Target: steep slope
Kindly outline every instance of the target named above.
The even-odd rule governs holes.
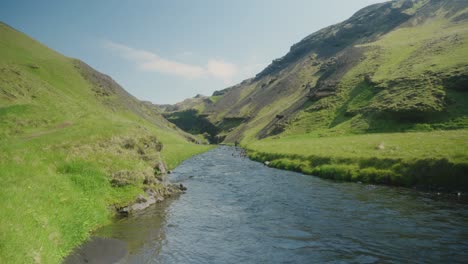
[[[383,165],[371,164],[396,175],[420,179],[407,184],[430,184],[422,179],[424,172],[413,170],[404,171],[395,169],[402,159],[446,159],[450,161],[448,167],[462,162],[466,168],[468,157],[459,144],[466,147],[467,130],[443,133],[431,139],[430,131],[464,129],[468,128],[468,2],[461,0],[399,0],[372,5],[361,10],[344,22],[325,28],[305,38],[293,46],[285,56],[275,60],[265,69],[254,77],[239,84],[213,94],[217,99],[215,104],[194,107],[214,125],[220,130],[219,137],[224,137],[224,143],[240,142],[252,150],[264,152],[260,159],[274,159],[268,153],[303,156],[302,161],[292,166],[298,170],[319,165],[307,165],[315,159],[304,156],[315,154],[329,161],[322,163],[315,160],[314,164],[330,165],[334,158],[350,158],[347,171],[356,176],[355,181],[361,175],[370,153],[377,157],[400,160]],[[329,146],[336,151],[333,155],[327,151],[312,153],[305,147],[316,144],[326,137],[334,137],[326,142],[343,142],[335,137],[369,133],[377,133],[373,147],[365,144],[367,136],[357,137],[353,148],[342,146]],[[429,139],[416,145],[412,156],[396,151],[403,148],[403,136],[418,141],[421,137]],[[453,187],[463,180],[466,189],[466,180],[461,178],[463,171],[459,168],[446,173]],[[379,144],[395,139],[393,152],[380,156],[384,145]],[[425,134],[397,134],[393,137],[387,133],[415,132],[429,132]],[[328,178],[338,174],[347,174],[342,171],[329,172]],[[364,160],[356,157],[355,153],[367,153]],[[327,174],[314,170],[314,175]],[[436,153],[442,145],[443,151]],[[293,145],[300,149],[290,149]],[[336,162],[337,167],[344,162]]]
[[[57,263],[75,246],[87,238],[91,230],[109,221],[112,214],[111,208],[131,203],[144,189],[163,194],[167,191],[162,183],[155,177],[164,163],[171,169],[184,159],[208,148],[190,143],[195,139],[165,120],[154,106],[138,101],[109,77],[96,71],[81,61],[65,57],[6,25],[0,22],[0,178],[1,182],[0,201],[3,216],[0,220],[0,263]]]
[[[208,115],[206,114],[202,114],[206,108],[212,107],[216,102],[219,97],[215,96],[208,97],[206,96],[198,95],[194,97],[186,99],[183,101],[174,105],[157,105],[156,107],[163,112],[164,117],[181,129],[199,137],[199,141],[205,141],[213,143],[220,143],[224,138],[218,136],[220,129],[211,123],[211,121],[207,119]]]
[[[215,93],[217,103],[209,104],[202,102],[197,106],[191,106],[209,119],[214,124],[222,128],[223,121],[238,120],[238,127],[227,135],[226,142],[262,138],[280,133],[289,134],[318,132],[330,134],[417,130],[421,128],[466,128],[466,82],[468,77],[467,48],[468,25],[466,1],[412,1],[408,0],[382,3],[362,9],[346,21],[318,31],[292,46],[290,52],[283,57],[274,61],[254,78],[235,86]]]

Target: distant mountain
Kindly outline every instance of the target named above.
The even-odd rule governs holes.
[[[407,131],[466,128],[468,121],[468,0],[402,0],[372,5],[359,11],[346,21],[323,29],[294,44],[286,55],[276,60],[253,78],[234,86],[214,93],[211,100],[198,101],[198,105],[181,103],[166,115],[176,118],[177,109],[196,109],[199,115],[217,127],[218,138],[228,142],[254,140],[276,135],[288,135],[314,133],[325,135]]]

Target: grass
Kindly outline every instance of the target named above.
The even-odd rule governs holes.
[[[143,188],[158,188],[162,186],[147,186],[143,184],[145,177],[154,177],[156,163],[163,161],[171,169],[190,156],[208,150],[209,146],[197,145],[187,142],[188,135],[174,129],[168,122],[133,99],[120,94],[100,95],[96,93],[97,84],[85,78],[78,68],[75,60],[63,56],[5,25],[0,23],[0,206],[2,213],[0,220],[0,263],[59,263],[71,250],[89,237],[91,231],[111,221],[115,208],[133,202],[136,196],[143,192]],[[113,175],[128,175],[122,187],[112,186]]]
[[[468,154],[465,149],[468,144],[468,130],[419,132],[409,133],[389,133],[341,136],[333,137],[322,137],[307,135],[299,135],[274,139],[267,139],[247,144],[251,158],[261,161],[270,161],[272,166],[279,168],[297,171],[318,176],[337,180],[358,181],[373,183],[381,183],[406,186],[444,187],[448,189],[468,189],[468,180],[465,175],[468,170]]]
[[[222,96],[210,96],[209,99],[210,99],[212,103],[216,103],[221,97],[222,99]]]
[[[241,141],[242,145],[249,149],[251,158],[271,161],[272,166],[306,173],[332,179],[381,183],[409,186],[418,185],[444,187],[448,189],[468,189],[465,176],[467,169],[468,94],[466,88],[468,41],[467,21],[453,19],[466,11],[466,4],[459,1],[447,2],[420,0],[402,13],[414,17],[387,32],[377,25],[369,29],[378,36],[367,42],[356,43],[353,37],[362,32],[356,29],[372,16],[360,18],[358,22],[352,20],[335,26],[333,34],[343,31],[342,37],[357,30],[351,38],[319,39],[319,34],[299,42],[304,48],[303,54],[297,61],[278,70],[240,85],[217,100],[217,113],[209,113],[219,120],[229,114],[249,118],[236,127],[229,128],[225,142]],[[304,103],[300,109],[291,114],[286,110],[300,102],[321,83],[335,93],[322,97],[315,97]],[[343,44],[348,45],[341,52],[323,55],[323,49]],[[260,139],[267,127],[270,138]],[[395,1],[394,7],[402,6],[405,1]],[[375,15],[386,16],[392,12],[388,10]],[[285,116],[277,120],[276,115],[280,114]]]
[[[443,78],[459,74],[466,75],[468,70],[466,62],[468,31],[465,23],[451,23],[449,18],[442,12],[438,12],[436,16],[418,24],[404,26],[392,31],[374,42],[356,46],[364,50],[364,57],[341,78],[336,96],[324,98],[307,104],[295,116],[286,128],[285,135],[292,135],[309,133],[327,135],[342,135],[359,133],[384,132],[424,131],[438,129],[463,129],[468,127],[467,113],[468,105],[465,92],[460,92],[444,86]],[[369,76],[367,81],[363,76]]]

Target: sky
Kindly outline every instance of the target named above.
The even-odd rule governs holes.
[[[343,21],[360,9],[383,0],[227,0],[101,0],[97,1],[85,0],[0,0],[0,20],[25,33],[51,48],[56,50],[67,56],[80,59],[100,71],[109,75],[133,95],[140,99],[158,104],[172,104],[198,94],[211,95],[214,91],[223,89],[255,76],[273,60],[286,54],[291,46],[310,34],[327,26]]]

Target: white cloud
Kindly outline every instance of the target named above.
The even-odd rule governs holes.
[[[181,63],[174,61],[159,58],[155,58],[151,60],[144,62],[140,62],[139,67],[144,70],[148,71],[157,72],[176,75],[189,78],[199,78],[204,76],[207,71],[203,68],[198,66],[187,64]]]
[[[184,63],[159,57],[157,54],[148,51],[132,48],[125,45],[109,41],[105,41],[104,46],[111,51],[128,60],[136,63],[137,67],[145,71],[155,72],[174,75],[186,78],[198,78],[209,77],[222,80],[226,83],[231,83],[236,75],[239,73],[238,67],[234,64],[217,59],[212,59],[208,60],[207,64],[203,66]]]
[[[237,74],[238,70],[236,66],[235,65],[221,60],[211,59],[208,63],[206,68],[208,73],[216,78],[224,80],[225,83],[229,83],[232,82],[232,78]]]

